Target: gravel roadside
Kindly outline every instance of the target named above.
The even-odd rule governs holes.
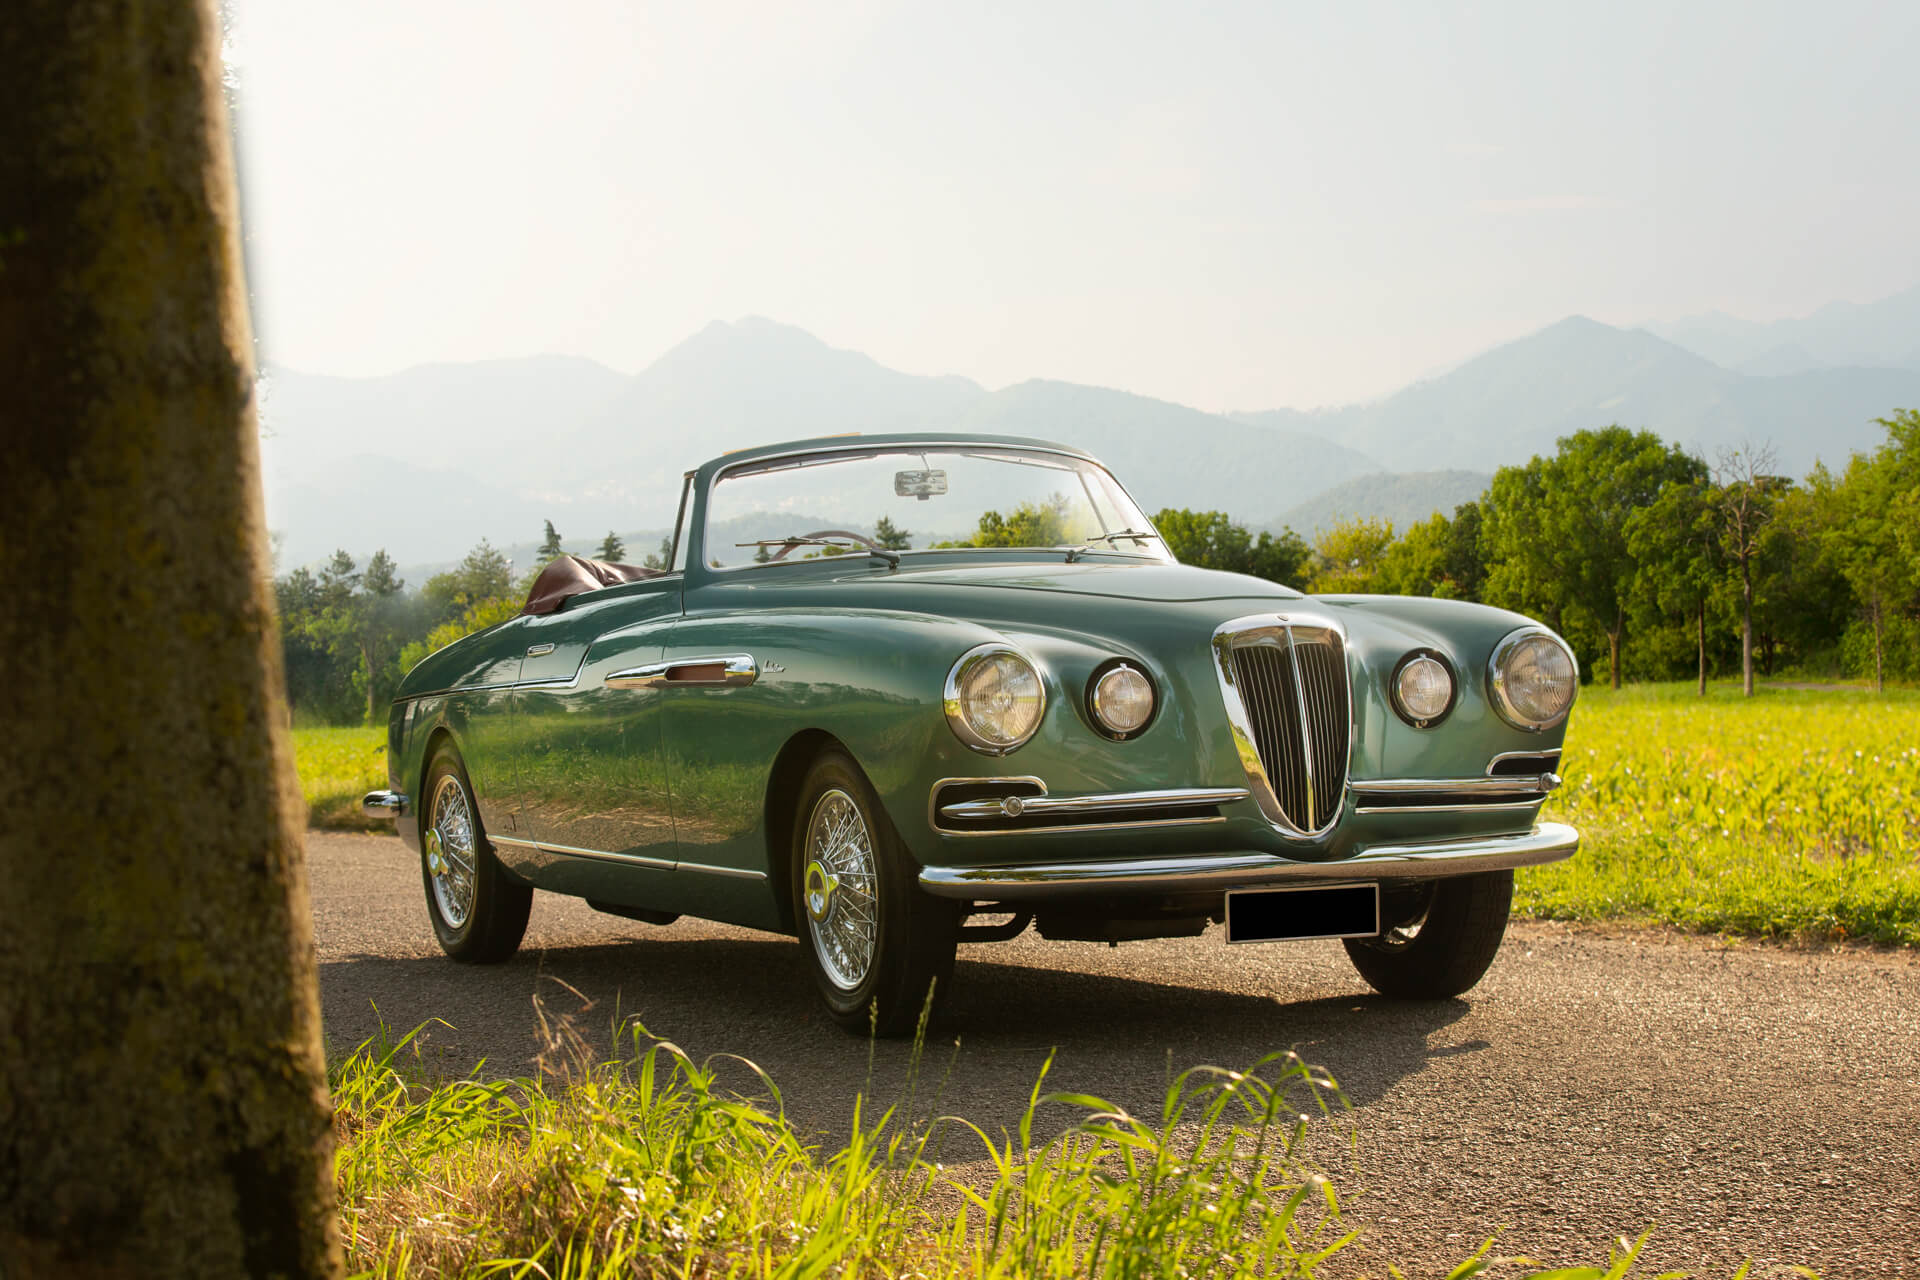
[[[1610,1236],[1656,1225],[1644,1275],[1668,1266],[1721,1276],[1751,1257],[1756,1278],[1785,1262],[1811,1266],[1826,1277],[1920,1277],[1920,958],[1865,949],[1811,952],[1647,932],[1517,923],[1487,979],[1461,1001],[1398,1006],[1368,994],[1336,943],[1226,948],[1217,937],[1108,946],[1023,939],[962,950],[951,1020],[924,1060],[940,1108],[994,1129],[1014,1123],[1049,1052],[1054,1086],[1095,1093],[1152,1116],[1170,1073],[1202,1062],[1237,1067],[1290,1048],[1333,1073],[1352,1108],[1321,1125],[1316,1149],[1365,1235],[1341,1273],[1440,1275],[1497,1230],[1496,1252],[1562,1265],[1598,1261]],[[856,1089],[890,1101],[907,1078],[909,1049],[848,1038],[817,1014],[790,939],[689,920],[659,928],[598,914],[579,901],[539,894],[523,951],[504,967],[462,967],[440,957],[424,915],[417,861],[393,836],[312,832],[307,845],[328,1044],[341,1051],[372,1034],[380,1017],[399,1030],[437,1018],[425,1041],[436,1062],[457,1072],[484,1058],[499,1075],[525,1072],[538,1048],[532,998],[571,1013],[599,1045],[618,1016],[634,1016],[694,1054],[741,1053],[771,1073],[799,1124],[841,1133]]]

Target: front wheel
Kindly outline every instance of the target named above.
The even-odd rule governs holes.
[[[1443,879],[1405,888],[1382,886],[1381,907],[1384,930],[1378,937],[1346,940],[1346,951],[1361,976],[1380,994],[1400,999],[1433,1000],[1452,998],[1472,988],[1486,972],[1501,945],[1511,908],[1514,876],[1511,870]]]
[[[425,790],[428,802],[421,834],[422,872],[430,920],[442,949],[455,961],[496,964],[513,956],[529,921],[532,888],[509,881],[486,839],[466,771],[457,751],[449,744],[437,750],[428,772]]]
[[[957,908],[920,891],[914,864],[856,764],[840,751],[829,751],[816,760],[801,786],[792,841],[792,894],[804,961],[831,1016],[848,1030],[894,1037],[913,1033],[929,1000],[941,1002],[952,982],[959,918]]]

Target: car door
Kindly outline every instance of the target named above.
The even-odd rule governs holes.
[[[680,578],[673,575],[582,594],[553,615],[528,621],[513,732],[521,841],[538,852],[523,870],[542,887],[632,905],[645,905],[645,880],[672,866],[674,833],[661,741],[660,701],[648,691],[608,679],[625,669],[657,660],[681,608]]]

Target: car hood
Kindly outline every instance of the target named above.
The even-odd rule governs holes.
[[[918,570],[902,569],[890,577],[901,584],[1040,592],[1170,602],[1263,598],[1298,600],[1301,594],[1281,585],[1242,575],[1165,563],[1082,563],[1070,564],[999,565]]]

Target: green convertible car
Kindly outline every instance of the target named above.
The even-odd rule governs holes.
[[[1033,440],[904,434],[824,438],[727,454],[687,475],[665,572],[566,558],[546,567],[521,615],[435,652],[404,679],[389,724],[390,788],[365,798],[421,855],[429,918],[455,960],[502,961],[519,946],[535,888],[582,897],[599,910],[663,925],[684,914],[795,935],[825,1005],[847,1027],[905,1033],[950,984],[957,943],[1008,940],[1032,925],[1044,938],[1111,941],[1199,935],[1218,923],[1228,944],[1340,937],[1363,978],[1388,996],[1443,999],[1471,988],[1490,964],[1505,930],[1515,869],[1572,855],[1577,832],[1536,819],[1551,789],[1577,678],[1569,647],[1539,623],[1489,607],[1431,598],[1307,596],[1268,581],[1178,565],[1121,484],[1085,452]]]

